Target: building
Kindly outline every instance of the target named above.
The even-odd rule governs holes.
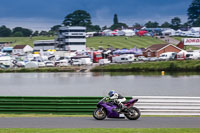
[[[46,51],[50,49],[56,49],[56,45],[57,47],[55,40],[36,40],[38,41],[34,41],[34,51],[40,51],[41,50]]]
[[[178,47],[172,44],[155,44],[157,45],[153,45],[147,48],[143,53],[144,56],[149,57],[159,57],[160,55],[160,54],[168,52],[175,52],[177,53],[183,50]]]
[[[10,44],[13,42],[0,42],[0,50],[1,50],[5,47],[10,47]]]
[[[24,55],[26,53],[32,53],[33,52],[33,48],[31,46],[27,45],[16,45],[15,47],[14,45],[12,52],[13,54],[17,54]]]
[[[73,26],[71,27],[61,27],[59,28],[58,37],[56,40],[57,44],[58,44],[57,47],[59,50],[76,51],[81,51],[86,50],[86,28],[84,27],[77,26]]]

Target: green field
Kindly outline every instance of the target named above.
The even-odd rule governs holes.
[[[132,37],[116,36],[112,37],[96,37],[88,38],[87,41],[87,46],[90,47],[98,48],[98,46],[102,46],[103,48],[107,48],[111,46],[114,48],[134,48],[135,44],[138,48],[145,48],[152,45],[153,44],[162,44],[166,43],[158,39],[150,37],[140,37],[136,36]]]
[[[29,45],[33,47],[33,42],[36,40],[49,40],[54,39],[54,37],[40,36],[36,37],[31,37],[33,38],[27,37],[0,37],[0,42],[12,42],[14,43],[10,46],[21,45]]]
[[[87,47],[90,47],[97,48],[100,46],[104,47],[102,48],[107,48],[111,46],[115,48],[133,48],[135,45],[140,48],[144,47],[145,48],[152,45],[153,44],[161,44],[166,43],[158,39],[150,37],[136,37],[138,36],[132,37],[117,36],[115,37],[97,37],[87,38],[87,44],[86,42]],[[0,37],[0,42],[13,42],[12,46],[19,45],[25,45],[27,44],[33,47],[33,42],[36,40],[47,40],[54,39],[54,37],[40,36],[36,37],[31,37],[33,38],[27,37]]]
[[[199,133],[200,131],[200,129],[198,128],[136,128],[138,129],[130,128],[131,129],[126,128],[122,129],[123,128],[110,129],[112,128],[85,128],[61,129],[36,129],[31,128],[17,129],[12,129],[6,128],[8,129],[0,129],[0,133]]]

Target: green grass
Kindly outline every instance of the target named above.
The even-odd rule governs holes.
[[[21,45],[29,45],[33,47],[33,42],[36,40],[49,40],[54,39],[54,37],[40,36],[36,37],[31,37],[33,38],[27,37],[0,37],[0,42],[12,42],[14,43],[10,46]]]
[[[87,41],[87,47],[91,47],[98,48],[98,46],[102,46],[103,48],[107,48],[111,46],[115,48],[134,48],[135,44],[138,48],[145,48],[152,45],[153,44],[162,44],[166,43],[158,39],[150,37],[140,37],[136,36],[132,37],[116,36],[112,37],[96,37],[88,38]]]
[[[0,69],[0,73],[11,73],[15,72],[18,73],[23,72],[21,73],[27,72],[25,73],[32,72],[74,72],[81,69],[79,68],[81,67],[45,67],[43,68],[23,68],[11,69],[13,68],[9,69]]]
[[[124,64],[118,64],[103,66],[98,66],[92,69],[91,71],[94,72],[144,72],[159,71],[163,71],[172,72],[170,71],[177,72],[199,72],[200,70],[200,60],[191,60],[187,61],[171,61],[153,62],[140,63]]]
[[[183,38],[187,38],[185,37],[172,37],[175,39],[179,41],[182,41]]]
[[[200,132],[200,128],[135,128],[118,128],[114,129],[108,128],[79,128],[61,129],[35,129],[31,128],[17,129],[10,129],[6,128],[8,129],[0,129],[0,133],[198,133]]]
[[[101,46],[105,48],[111,47],[107,45],[110,45],[115,48],[133,48],[135,45],[140,48],[145,47],[147,47],[153,44],[161,44],[166,43],[158,39],[150,37],[136,37],[138,36],[132,37],[128,37],[126,40],[126,37],[122,36],[117,36],[115,37],[97,37],[87,38],[87,44],[86,42],[87,47],[90,47],[97,48],[100,46]],[[36,37],[31,37],[33,38],[27,37],[0,37],[0,42],[13,42],[12,46],[19,45],[25,45],[27,44],[33,47],[33,42],[36,40],[47,40],[54,39],[54,37],[40,36]]]

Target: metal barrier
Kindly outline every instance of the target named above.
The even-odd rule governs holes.
[[[26,113],[43,114],[50,114],[48,113],[57,114],[92,114],[93,110],[95,109],[98,102],[102,97],[33,97],[29,96],[31,97],[5,96],[0,96],[0,113],[9,113],[22,114]],[[141,111],[142,115],[200,115],[200,97],[173,97],[141,96],[135,96],[132,98],[138,98],[139,100],[137,104],[135,106],[139,108]],[[130,97],[127,98],[130,99]]]
[[[177,97],[159,96],[135,96],[132,98],[138,98],[139,100],[138,102],[135,106],[139,108],[141,111],[143,116],[144,115],[200,115],[200,97]]]

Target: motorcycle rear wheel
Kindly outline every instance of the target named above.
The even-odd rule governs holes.
[[[95,109],[93,113],[93,117],[97,120],[104,120],[106,117],[106,113],[105,109],[100,108],[96,108],[98,109]]]
[[[141,114],[139,109],[135,107],[132,107],[128,109],[128,113],[124,114],[129,120],[136,120],[140,118]]]

